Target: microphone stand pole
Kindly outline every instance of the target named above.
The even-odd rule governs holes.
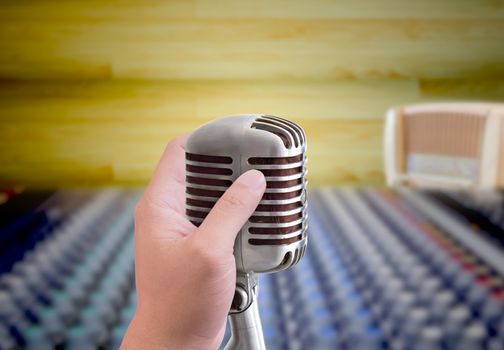
[[[257,297],[258,289],[257,276],[253,273],[247,274],[238,274],[235,293],[229,316],[231,332],[231,337],[225,347],[225,350],[266,350],[265,346],[261,322],[258,307]]]

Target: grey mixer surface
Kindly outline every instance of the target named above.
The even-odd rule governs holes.
[[[267,349],[504,349],[504,196],[502,192],[480,193],[415,192],[410,190],[393,191],[378,189],[320,189],[309,192],[310,240],[305,258],[296,266],[281,273],[261,275],[259,305]],[[66,190],[53,193],[29,192],[14,194],[0,208],[0,349],[113,349],[118,347],[135,307],[132,210],[140,192],[135,190],[104,190],[98,191]]]

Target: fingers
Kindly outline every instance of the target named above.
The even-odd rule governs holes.
[[[184,216],[185,182],[185,144],[190,134],[186,134],[173,139],[166,147],[164,152],[155,170],[151,180],[145,192],[144,198],[156,205],[163,207],[169,207]]]
[[[198,232],[193,237],[201,242],[213,251],[221,249],[232,252],[235,238],[241,228],[255,210],[265,190],[266,182],[262,173],[256,170],[250,170],[239,177],[217,202],[200,226]]]

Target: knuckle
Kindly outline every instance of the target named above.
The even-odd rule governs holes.
[[[179,147],[180,141],[180,137],[175,137],[177,138],[174,138],[169,141],[168,142],[165,147],[165,152],[170,152],[178,147]]]
[[[238,194],[234,193],[226,193],[221,197],[222,204],[228,208],[236,208],[234,207],[242,208],[246,206],[246,204],[242,198]]]
[[[134,208],[134,218],[135,222],[142,222],[149,221],[151,217],[151,214],[153,210],[153,204],[148,195],[146,191],[136,204]]]
[[[196,260],[206,273],[210,273],[218,271],[222,263],[221,259],[218,253],[208,248],[208,246],[198,242],[192,245],[192,256],[194,260]]]

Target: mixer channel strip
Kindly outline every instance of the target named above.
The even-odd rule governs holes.
[[[504,255],[497,241],[501,219],[494,209],[493,228],[478,221],[479,205],[470,207],[465,195],[367,189],[325,189],[309,191],[309,243],[305,255],[298,264],[283,272],[260,275],[258,302],[267,349],[277,350],[334,349],[504,349],[504,285],[500,262]],[[26,251],[0,275],[0,349],[117,349],[136,308],[133,261],[133,208],[141,192],[130,190],[106,190],[102,191],[60,191],[50,197],[40,196],[41,205],[3,220],[1,229],[15,230],[13,223],[37,214],[45,216],[45,225],[33,225],[30,230],[24,230],[19,242],[10,242],[19,250],[24,245]],[[456,207],[457,203],[465,208],[472,208],[471,213]],[[36,235],[38,227],[45,233]]]

